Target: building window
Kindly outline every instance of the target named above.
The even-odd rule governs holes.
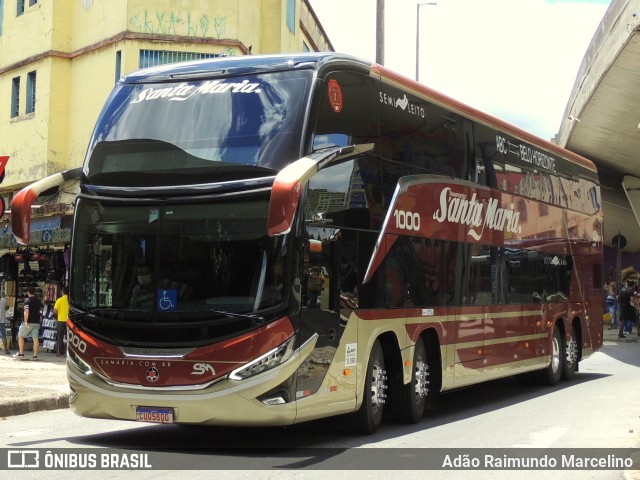
[[[521,200],[517,201],[517,210],[520,214],[520,220],[523,222],[527,221],[527,208],[526,203],[524,200]]]
[[[17,0],[17,16],[19,16],[23,14],[25,9],[25,0]]]
[[[540,203],[539,206],[539,216],[547,216],[548,214],[549,209],[548,208],[548,204],[544,203]]]
[[[140,50],[140,60],[139,64],[140,68],[145,68],[153,66],[179,62],[203,59],[219,57],[224,55],[218,54],[212,54],[192,52],[160,51],[150,50]]]
[[[309,52],[310,50],[309,46],[303,41],[303,52]]]
[[[17,117],[19,113],[19,107],[20,85],[20,77],[16,77],[12,79],[12,85],[11,108],[11,118]]]
[[[3,22],[4,0],[0,0],[0,37],[2,34]]]
[[[296,0],[287,0],[287,26],[292,33],[295,33],[295,14]]]
[[[26,110],[27,114],[35,112],[36,92],[36,71],[28,72],[27,79],[27,87]]]
[[[121,59],[122,55],[120,50],[116,52],[115,71],[115,83],[117,83],[121,77]]]
[[[29,0],[29,6],[32,6],[38,3],[38,0]]]

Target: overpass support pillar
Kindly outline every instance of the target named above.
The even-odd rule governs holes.
[[[640,225],[640,178],[633,176],[629,175],[625,175],[622,182],[622,185],[629,202],[635,218],[636,224]]]

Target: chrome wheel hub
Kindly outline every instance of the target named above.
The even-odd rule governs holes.
[[[415,364],[415,395],[418,397],[427,397],[429,390],[429,370],[428,365],[424,361],[418,360]]]
[[[577,362],[578,352],[578,348],[577,343],[574,337],[571,337],[568,341],[566,345],[566,360],[569,364],[573,364]]]
[[[387,379],[386,370],[380,367],[379,365],[375,365],[372,370],[371,393],[371,401],[373,406],[375,407],[384,405],[387,396],[386,391],[388,387],[387,384]]]

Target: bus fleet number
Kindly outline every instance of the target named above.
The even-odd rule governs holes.
[[[395,224],[396,228],[406,230],[410,230],[419,231],[420,227],[420,213],[406,212],[402,210],[394,210]]]

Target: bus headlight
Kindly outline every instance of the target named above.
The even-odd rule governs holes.
[[[89,375],[93,373],[89,365],[85,362],[78,356],[77,356],[73,350],[68,349],[68,360],[76,366],[80,371],[86,375]]]
[[[228,378],[235,380],[242,380],[261,373],[277,366],[289,359],[293,351],[295,340],[295,335],[282,344],[258,358],[247,364],[231,372]]]

